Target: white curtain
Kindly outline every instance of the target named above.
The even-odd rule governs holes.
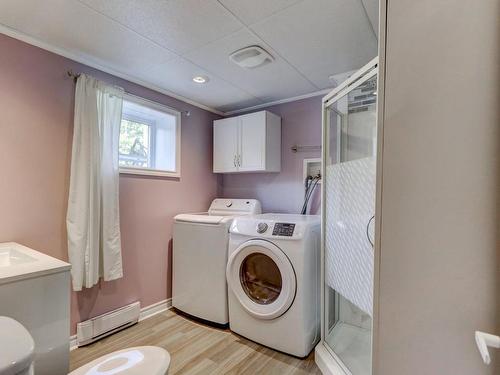
[[[68,209],[66,222],[67,226],[69,259],[72,265],[73,290],[80,291],[82,287],[89,288],[96,284],[101,276],[106,282],[123,277],[121,251],[121,242],[119,216],[119,177],[118,154],[119,130],[121,119],[123,90],[106,84],[82,73],[77,80],[75,96],[74,129],[72,151],[71,170]]]

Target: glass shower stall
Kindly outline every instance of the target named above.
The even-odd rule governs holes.
[[[375,58],[335,89],[323,99],[323,142],[322,227],[322,339],[316,350],[316,361],[325,374],[371,375],[372,355],[372,339],[375,205],[377,130],[377,88],[378,58]]]

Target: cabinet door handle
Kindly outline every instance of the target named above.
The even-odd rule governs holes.
[[[237,165],[237,156],[235,153],[233,161],[234,167],[238,166]]]
[[[241,166],[241,155],[238,155],[238,166],[242,167]]]

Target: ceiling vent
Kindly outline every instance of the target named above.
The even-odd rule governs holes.
[[[251,69],[259,67],[265,65],[274,61],[274,57],[262,48],[258,46],[249,46],[234,52],[229,56],[230,60],[239,66],[246,69]]]

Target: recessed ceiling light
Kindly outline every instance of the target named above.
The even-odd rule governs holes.
[[[199,75],[200,76],[195,76],[191,79],[196,83],[203,84],[208,82],[209,80],[209,78],[208,77]]]

